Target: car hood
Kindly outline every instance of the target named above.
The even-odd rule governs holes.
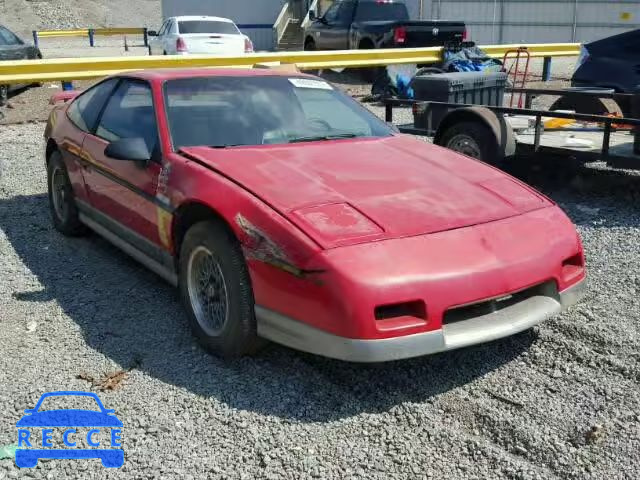
[[[216,149],[204,147],[191,147],[180,150],[187,156],[234,180],[282,214],[325,248],[381,239],[396,238],[438,232],[503,219],[547,206],[550,202],[530,188],[500,171],[478,161],[405,135],[395,135],[376,139],[353,139],[296,144]]]
[[[122,422],[114,415],[88,410],[66,409],[64,410],[52,410],[34,413],[23,416],[16,424],[17,427],[119,427],[123,426]]]

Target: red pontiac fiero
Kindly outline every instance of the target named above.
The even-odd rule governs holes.
[[[555,204],[526,185],[481,162],[398,133],[346,95],[318,77],[279,70],[150,70],[108,78],[54,108],[46,129],[46,160],[52,220],[57,230],[68,236],[93,230],[178,287],[194,333],[206,348],[227,358],[251,353],[266,339],[311,353],[357,362],[388,361],[439,352],[504,337],[532,327],[578,300],[584,287],[585,269],[582,244],[572,223]]]

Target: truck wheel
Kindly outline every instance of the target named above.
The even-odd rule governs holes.
[[[196,224],[189,229],[180,248],[179,267],[179,286],[182,302],[187,311],[190,325],[198,341],[209,351],[224,358],[234,358],[253,353],[262,344],[257,335],[254,299],[249,274],[241,248],[237,240],[223,223],[211,221],[204,221]]]
[[[316,49],[315,41],[314,40],[309,38],[309,39],[306,40],[304,44],[304,51],[315,51]]]
[[[0,85],[0,106],[4,106],[7,103],[8,99],[8,85]]]
[[[500,162],[495,160],[502,157],[499,153],[500,146],[495,136],[489,127],[478,121],[479,122],[462,122],[453,125],[443,132],[438,144],[444,147],[484,162],[490,164],[494,165]]]
[[[87,232],[87,228],[80,221],[72,187],[60,152],[56,151],[50,155],[47,167],[48,187],[48,192],[51,216],[54,227],[65,236],[81,236]]]

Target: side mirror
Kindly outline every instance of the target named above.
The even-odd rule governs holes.
[[[312,22],[317,20],[317,18],[316,14],[314,10],[310,10],[308,16],[309,14],[309,20],[312,21]]]
[[[104,152],[107,157],[118,160],[130,161],[146,163],[151,160],[151,154],[143,138],[124,138],[113,142],[112,142],[106,147]]]
[[[147,33],[148,36],[158,36],[158,32],[154,30],[148,30]]]

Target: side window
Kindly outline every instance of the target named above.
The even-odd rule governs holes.
[[[339,13],[340,8],[343,2],[336,2],[331,5],[331,7],[325,12],[324,17],[325,21],[329,24],[334,24],[338,21]]]
[[[109,100],[96,129],[96,135],[108,141],[113,141],[125,138],[143,138],[150,152],[154,152],[158,146],[158,137],[156,121],[152,98],[152,92],[150,86],[144,82],[128,80],[123,80]]]
[[[91,132],[95,126],[98,117],[107,99],[113,90],[118,80],[116,79],[109,79],[91,88],[76,98],[69,107],[67,114],[69,118],[76,127],[87,132]]]
[[[337,21],[342,25],[349,25],[352,23],[355,9],[355,5],[356,5],[354,1],[345,1],[341,3]]]
[[[24,43],[14,34],[12,32],[1,26],[0,27],[0,44],[9,45],[20,45]]]
[[[161,36],[165,34],[167,29],[168,23],[170,22],[166,21],[162,24],[162,25],[158,33],[158,36]]]
[[[168,30],[167,34],[178,34],[177,23],[175,20],[171,20],[169,23]]]

